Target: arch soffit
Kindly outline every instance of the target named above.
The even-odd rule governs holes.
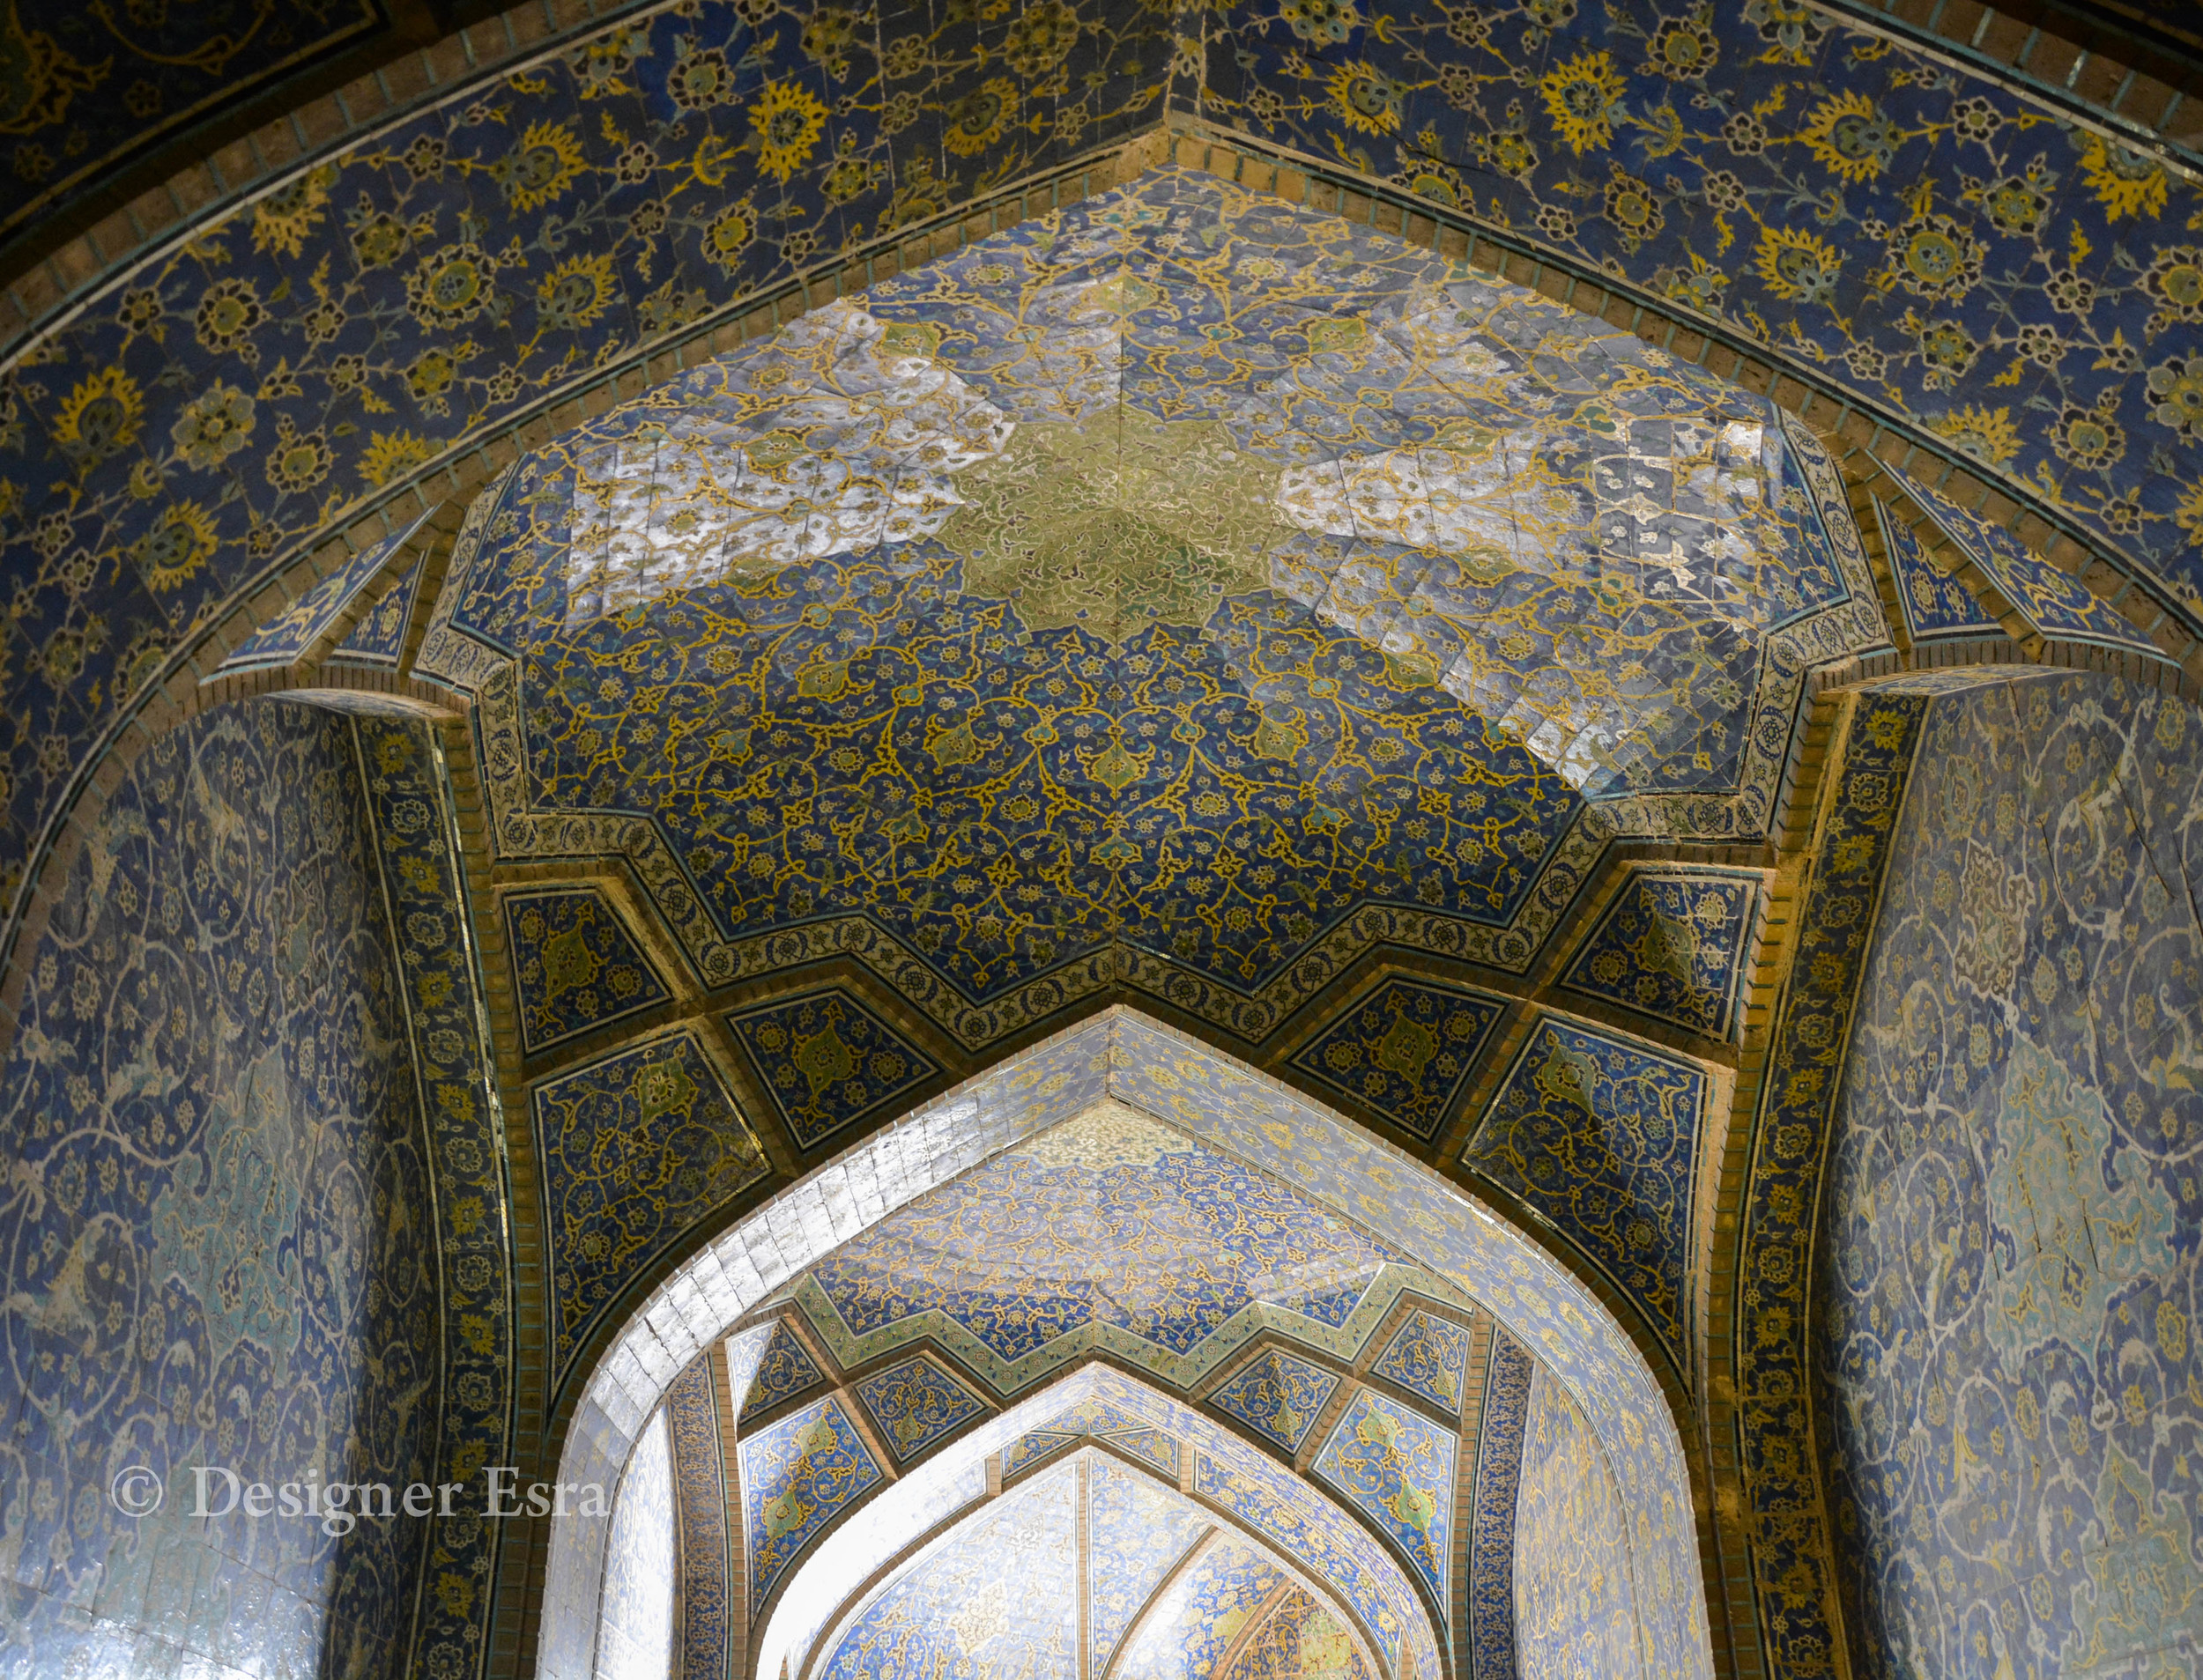
[[[1184,1449],[1275,1458],[1137,1378],[1091,1359],[1056,1378],[957,1440],[953,1446],[851,1504],[814,1543],[764,1605],[754,1646],[753,1673],[776,1675],[784,1656],[792,1680],[822,1680],[826,1663],[849,1626],[877,1597],[934,1548],[946,1543],[1001,1498],[1086,1454],[1099,1454],[1163,1487],[1153,1466],[1137,1462],[1098,1438],[1002,1478],[998,1489],[986,1490],[983,1461],[1087,1398],[1101,1398],[1175,1436]],[[1176,1490],[1216,1525],[1275,1558],[1332,1610],[1369,1655],[1372,1675],[1393,1675],[1376,1635],[1339,1586],[1225,1505]],[[1448,1643],[1442,1625],[1370,1528],[1313,1478],[1287,1469],[1299,1491],[1331,1517],[1367,1536],[1391,1573],[1394,1598],[1416,1604],[1431,1642],[1429,1661]],[[1137,1623],[1126,1626],[1118,1643],[1130,1644]],[[960,1489],[969,1496],[949,1506]]]
[[[1649,1362],[1610,1310],[1538,1243],[1430,1169],[1280,1084],[1122,1005],[1014,1055],[870,1138],[754,1210],[686,1261],[634,1311],[589,1367],[560,1449],[559,1481],[616,1483],[639,1432],[679,1372],[768,1294],[894,1210],[1002,1150],[1073,1116],[1105,1093],[1269,1173],[1392,1244],[1481,1304],[1565,1386],[1591,1430],[1636,1528],[1625,1536],[1645,1660],[1652,1671],[1710,1676],[1713,1659],[1689,1469],[1679,1423]],[[589,1674],[608,1520],[569,1513],[552,1519],[536,1639],[536,1673],[553,1680]]]
[[[1497,272],[1724,374],[1821,430],[1854,491],[1880,478],[1879,461],[1932,463],[1947,493],[2002,522],[2133,618],[2184,671],[2203,673],[2203,651],[2179,608],[2113,559],[1970,472],[1955,452],[1866,414],[1853,397],[1801,367],[1778,366],[1613,275],[1600,275],[1514,233],[1494,244],[1493,230],[1335,167],[1269,154],[1242,135],[1171,135],[1159,124],[1131,139],[1085,152],[1039,176],[909,221],[847,260],[768,277],[737,302],[601,361],[535,403],[457,439],[425,467],[395,473],[307,540],[242,581],[200,619],[82,750],[56,796],[37,813],[17,885],[0,912],[0,1046],[10,1038],[24,954],[34,950],[49,906],[39,886],[69,862],[128,762],[152,739],[213,703],[306,682],[396,689],[434,705],[449,695],[407,678],[298,669],[203,683],[200,676],[258,624],[390,530],[388,508],[426,508],[447,496],[420,587],[433,599],[463,503],[519,452],[708,356],[730,349],[910,260],[925,261],[1064,199],[1104,189],[1166,156],[1268,189],[1307,191],[1312,202],[1352,218],[1395,216],[1406,236]],[[146,198],[162,200],[160,214],[120,211],[108,238],[13,297],[23,327],[5,352],[12,364],[70,327],[87,306],[172,247],[248,211],[253,200],[360,148],[397,125],[619,25],[532,4],[456,33],[274,123],[235,152],[236,180],[197,165]],[[2025,75],[2005,75],[1989,57],[1971,51],[1959,72],[2029,96]],[[2095,42],[2086,57],[2091,83],[2118,58]],[[1880,21],[1845,12],[1850,25],[1880,31]],[[2102,125],[2131,138],[2123,113]],[[90,273],[78,285],[54,277]]]

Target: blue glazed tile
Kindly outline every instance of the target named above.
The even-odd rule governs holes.
[[[2079,640],[2160,656],[2159,650],[2139,629],[2080,581],[2027,548],[2011,532],[1955,502],[1937,490],[1891,466],[1888,474],[1918,504],[1960,552],[1979,567],[2038,633],[2046,637]]]
[[[763,1088],[801,1149],[810,1150],[840,1129],[875,1112],[942,1073],[939,1065],[843,989],[837,988],[783,1000],[728,1016],[728,1024],[748,1055]]]
[[[2165,1541],[2192,1528],[2195,1495],[2178,1462],[2203,1425],[2193,1306],[2203,1203],[2185,1163],[2203,1123],[2198,1092],[2163,1077],[2197,1014],[2185,972],[2202,954],[2181,868],[2197,823],[2186,789],[2203,760],[2203,733],[2193,705],[2105,675],[2057,671],[1919,702],[1925,716],[1869,735],[1863,768],[1882,780],[1830,839],[1867,838],[1830,889],[1876,906],[1869,923],[1819,950],[1854,1002],[1842,1084],[1779,1115],[1799,1129],[1820,1240],[1786,1217],[1762,1226],[1784,1259],[1810,1251],[1825,1280],[1809,1342],[1763,1343],[1830,1395],[1825,1485],[1853,1520],[1833,1536],[1836,1585],[1845,1602],[1885,1581],[1889,1610],[1865,1627],[1869,1661],[1963,1661],[1982,1632],[2014,1663],[2054,1652],[2070,1676],[2091,1650],[2185,1670],[2199,1656],[2188,1565]],[[2046,1536],[2033,1589],[1962,1543],[1990,1487],[2009,1532]],[[1950,1334],[1975,1350],[1955,1386],[1917,1336]],[[1893,1439],[1936,1469],[1916,1481],[1885,1474]],[[1797,1299],[1754,1261],[1762,1312],[1794,1310]],[[1942,1056],[1912,1055],[1924,1001],[1932,998]],[[2114,818],[2084,839],[2085,810],[2109,794]],[[2062,1475],[2036,1482],[2028,1467],[2053,1444]],[[2116,1530],[2132,1537],[2106,1552],[2075,1537]],[[2124,1555],[2167,1559],[2131,1574]],[[1913,1247],[1940,1257],[1923,1275]],[[2150,1585],[2121,1600],[2118,1581]]]
[[[1950,637],[1977,637],[1999,635],[2003,628],[1963,585],[1930,561],[1913,529],[1895,515],[1879,497],[1874,499],[1875,514],[1909,633],[1916,642]]]
[[[1123,1660],[1126,1673],[1157,1676],[1157,1680],[1202,1680],[1216,1672],[1241,1632],[1292,1579],[1264,1552],[1228,1530],[1213,1542],[1174,1580],[1126,1640]]]
[[[1733,1033],[1756,913],[1758,884],[1750,877],[1707,873],[1635,871],[1568,964],[1561,983],[1563,988],[1615,1003],[1710,1038],[1725,1039]]]
[[[426,559],[418,560],[404,578],[365,613],[351,632],[333,648],[328,657],[330,663],[363,665],[387,669],[395,668],[399,662],[417,599]]]
[[[1201,1349],[1230,1319],[1261,1299],[1272,1299],[1334,1327],[1344,1322],[1369,1282],[1397,1254],[1313,1207],[1294,1191],[1129,1110],[1100,1110],[1015,1146],[894,1213],[827,1256],[808,1277],[850,1336],[920,1335],[941,1322],[975,1339],[978,1369],[998,1369],[1002,1384],[1064,1336],[1098,1324],[1123,1331],[1159,1365]],[[1141,1207],[1137,1225],[1127,1225],[1114,1210]],[[867,1342],[862,1358],[886,1351]]]
[[[693,1362],[668,1389],[665,1409],[671,1454],[671,1481],[677,1489],[680,1537],[678,1550],[679,1620],[675,1639],[685,1672],[709,1674],[723,1672],[731,1636],[726,1485],[718,1410],[708,1358]]]
[[[590,1326],[642,1267],[691,1226],[770,1171],[763,1152],[696,1039],[685,1031],[619,1051],[538,1084],[533,1090],[533,1128],[541,1162],[550,1262],[552,1366],[561,1372]]]
[[[1273,1349],[1266,1350],[1209,1396],[1209,1402],[1253,1428],[1290,1453],[1296,1452],[1339,1380],[1334,1373],[1293,1355]]]
[[[1205,1512],[1189,1500],[1174,1497],[1142,1476],[1098,1457],[1090,1462],[1087,1510],[1089,1573],[1088,1672],[1103,1675],[1117,1646],[1164,1580],[1212,1525]]]
[[[881,1591],[856,1616],[817,1668],[823,1680],[974,1680],[1005,1671],[1038,1680],[1077,1680],[1082,1577],[1079,1470],[1067,1465],[1035,1479],[982,1507],[938,1548],[930,1549]]]
[[[875,1420],[894,1454],[908,1461],[988,1409],[983,1400],[935,1361],[920,1355],[861,1380],[855,1387],[857,1397]]]
[[[738,1408],[738,1417],[761,1410],[815,1387],[826,1380],[815,1360],[783,1321],[774,1322]]]
[[[509,893],[502,900],[518,1000],[523,1047],[530,1054],[666,1001],[671,995],[657,971],[634,940],[611,901],[597,888]]]
[[[1695,1155],[1707,1083],[1702,1069],[1626,1038],[1547,1017],[1538,1023],[1464,1151],[1461,1162],[1520,1195],[1590,1256],[1636,1306],[1680,1361],[1684,1347],[1687,1277],[1692,1247],[1691,1201]]]
[[[1437,1136],[1505,1005],[1502,999],[1392,977],[1349,1007],[1339,1019],[1294,1055],[1289,1065],[1391,1119],[1406,1130],[1427,1141]]]
[[[1365,1388],[1355,1392],[1317,1458],[1312,1470],[1383,1531],[1409,1559],[1440,1602],[1447,1604],[1455,1484],[1456,1439],[1450,1432]]]
[[[1514,1564],[1523,1438],[1535,1367],[1529,1353],[1502,1329],[1495,1333],[1478,1429],[1474,1492],[1468,1558],[1467,1616],[1473,1673],[1477,1680],[1515,1680],[1519,1672],[1515,1619]]]
[[[1370,1368],[1373,1373],[1397,1383],[1458,1417],[1461,1412],[1471,1337],[1465,1328],[1419,1308],[1411,1313]]]
[[[406,549],[435,509],[432,507],[417,515],[400,530],[356,552],[341,566],[313,586],[276,616],[257,626],[215,667],[219,675],[293,663],[328,631],[341,612]]]
[[[883,1473],[837,1399],[828,1396],[743,1439],[738,1447],[751,1573],[752,1611],[761,1606],[809,1541],[840,1512],[883,1479]]]

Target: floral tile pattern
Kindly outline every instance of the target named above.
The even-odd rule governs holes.
[[[257,626],[214,668],[219,676],[292,663],[328,631],[341,612],[398,557],[434,511],[432,507],[396,533],[356,552],[342,566],[307,590],[276,616]]]
[[[2203,1101],[2184,1074],[2199,1015],[2194,974],[2203,947],[2189,902],[2203,737],[2192,705],[2103,675],[2047,674],[1930,701],[1895,829],[1871,941],[1851,958],[1858,1000],[1821,1193],[1828,1217],[1814,1322],[1840,1584],[1867,1672],[1926,1671],[1969,1661],[2046,1676],[2192,1669],[2203,1661],[2203,1576],[2193,1547],[2202,1517],[2192,1470],[2203,1447],[2203,1353],[2195,1328],[2203,1206],[2192,1167]],[[1956,1379],[1940,1362],[1941,1346],[1965,1350]]]
[[[1471,1344],[1470,1331],[1458,1324],[1417,1308],[1397,1330],[1370,1369],[1374,1374],[1394,1381],[1458,1418],[1462,1410]]]
[[[1250,1426],[1289,1453],[1296,1453],[1324,1403],[1338,1387],[1339,1377],[1326,1369],[1277,1349],[1267,1349],[1208,1396],[1209,1402]]]
[[[1611,833],[1729,835],[1760,832],[1790,740],[1804,667],[1883,639],[1870,576],[1825,451],[1764,402],[1526,290],[1479,278],[1403,241],[1175,168],[880,283],[692,371],[525,456],[469,516],[421,666],[481,698],[500,854],[518,859],[585,844],[627,853],[703,977],[714,984],[832,956],[856,959],[973,1047],[1116,983],[1118,975],[1257,1040],[1307,998],[1319,942],[1398,943],[1522,969]],[[907,433],[936,463],[891,496],[872,490]]]
[[[1255,1633],[1247,1639],[1219,1680],[1315,1680],[1321,1676],[1339,1676],[1343,1680],[1371,1680],[1366,1661],[1343,1624],[1309,1594],[1297,1586],[1289,1587],[1264,1616]]]
[[[439,1480],[467,1481],[509,1455],[516,1398],[514,1353],[516,1284],[506,1241],[509,1194],[496,1097],[494,1047],[486,1030],[458,842],[456,795],[429,729],[419,719],[358,715],[352,721],[395,934],[418,1086],[426,1092],[443,1263],[442,1361],[446,1388]],[[428,1670],[479,1663],[488,1635],[491,1587],[500,1537],[495,1524],[439,1521],[433,1525],[425,1565],[438,1587],[422,1601],[410,1665]]]
[[[1291,1058],[1290,1066],[1375,1110],[1426,1142],[1439,1135],[1506,1004],[1503,998],[1393,977],[1353,1003],[1340,1018]]]
[[[431,1139],[408,1060],[397,931],[385,914],[368,788],[349,722],[297,705],[221,707],[159,737],[116,788],[72,867],[26,983],[0,1088],[0,1140],[15,1174],[0,1205],[7,1380],[0,1382],[0,1487],[12,1562],[0,1589],[0,1664],[27,1675],[175,1664],[182,1638],[202,1640],[197,1657],[244,1667],[344,1660],[403,1670],[430,1524],[401,1518],[338,1540],[309,1517],[191,1521],[174,1515],[191,1464],[220,1463],[274,1484],[318,1465],[325,1479],[427,1481],[447,1464],[434,1428],[440,1362],[430,1208]],[[109,1497],[108,1480],[125,1463],[144,1463],[172,1484],[167,1512],[127,1516]],[[202,1584],[204,1622],[188,1635],[145,1595],[179,1576]],[[95,1585],[119,1613],[95,1619],[83,1612]],[[227,1610],[250,1595],[256,1613],[231,1624]]]
[[[1806,1348],[1813,1308],[1806,1289],[1823,1188],[1821,1173],[1880,895],[1932,695],[1874,692],[1859,701],[1843,744],[1838,779],[1813,862],[1814,888],[1803,907],[1792,982],[1778,1017],[1769,1055],[1769,1092],[1755,1120],[1742,1218],[1737,1340],[1741,1480],[1754,1541],[1753,1565],[1762,1602],[1782,1599],[1786,1612],[1769,1637],[1771,1665],[1784,1676],[1821,1673],[1836,1636],[1825,1614],[1836,1587],[1833,1536],[1820,1514],[1827,1491],[1822,1469],[1798,1447],[1812,1437],[1806,1408],[1814,1380]],[[1970,929],[1976,941],[2015,938],[2002,906],[1984,900]],[[1977,874],[1977,889],[1993,892],[1999,877],[1991,870]]]
[[[692,1363],[668,1389],[665,1408],[679,1526],[678,1558],[679,1620],[675,1635],[680,1672],[709,1675],[724,1672],[731,1634],[727,1520],[728,1502],[717,1407],[708,1357]]]
[[[1127,1642],[1117,1671],[1130,1680],[1202,1680],[1214,1673],[1241,1632],[1292,1579],[1258,1547],[1228,1529],[1208,1545],[1184,1573],[1173,1580]]]
[[[1915,531],[1876,497],[1873,507],[1908,632],[1916,643],[1947,638],[1974,638],[2002,634],[2002,627],[1968,588],[1930,560]]]
[[[1757,877],[1721,873],[1641,870],[1634,872],[1563,972],[1562,988],[1602,999],[1716,1040],[1728,1039],[1736,1029],[1739,1000],[1750,956],[1758,903]]]
[[[754,1413],[802,1393],[827,1380],[814,1358],[783,1322],[775,1321],[766,1335],[761,1351],[738,1406],[738,1417]]]
[[[1205,1513],[1192,1502],[1175,1496],[1139,1474],[1096,1456],[1090,1463],[1087,1516],[1088,1529],[1088,1674],[1104,1675],[1119,1643],[1168,1573],[1213,1526]]]
[[[1041,1680],[1076,1680],[1081,1581],[1079,1469],[1067,1464],[1020,1487],[981,1510],[943,1546],[930,1551],[871,1601],[818,1667],[823,1680],[978,1680],[1004,1673]]]
[[[555,1385],[591,1324],[652,1256],[769,1171],[764,1154],[694,1036],[683,1031],[615,1053],[537,1084],[532,1094],[535,1143],[542,1166],[546,1240],[550,1254],[550,1364]]]
[[[1517,1666],[1521,1674],[1621,1675],[1639,1669],[1634,1630],[1635,1612],[1626,1539],[1628,1519],[1594,1438],[1565,1391],[1542,1373],[1532,1381],[1523,1428],[1512,1569],[1517,1602]]]
[[[314,161],[274,191],[193,226],[193,237],[123,271],[53,325],[0,382],[0,564],[18,588],[1,671],[0,859],[0,913],[16,914],[24,863],[59,811],[68,777],[144,687],[232,597],[424,472],[476,448],[486,434],[595,380],[604,365],[867,241],[1120,136],[1160,115],[1168,20],[1145,7],[1090,0],[990,19],[944,4],[920,24],[838,7],[794,10],[705,0],[617,21],[516,73],[459,86],[443,101]],[[85,135],[85,167],[110,149],[88,123],[134,137],[211,78],[110,48],[87,18],[63,40],[44,25],[6,39],[33,132],[8,148],[19,180],[56,181],[71,134]],[[232,36],[235,75],[286,31],[299,47],[340,25],[342,0],[263,9]],[[247,18],[241,0],[205,0],[160,29],[129,28],[149,52],[199,31],[201,49],[222,37],[210,13]]]
[[[418,560],[400,582],[388,591],[330,651],[328,663],[394,670],[400,661],[419,595],[425,560]]]
[[[881,1020],[844,988],[834,988],[729,1015],[727,1022],[751,1060],[759,1080],[800,1148],[806,1150],[941,1073],[940,1065]]]
[[[1636,1599],[1654,1672],[1700,1676],[1710,1672],[1703,1595],[1692,1586],[1700,1566],[1688,1499],[1679,1494],[1689,1472],[1671,1413],[1642,1356],[1625,1343],[1598,1299],[1547,1252],[1500,1223],[1461,1218],[1458,1193],[1435,1177],[1404,1169],[1398,1153],[1184,1035],[1126,1011],[1089,1031],[1106,1046],[1111,1090],[1124,1102],[1170,1115],[1196,1138],[1298,1187],[1312,1201],[1352,1218],[1380,1210],[1401,1229],[1428,1232],[1420,1258],[1492,1313],[1569,1389],[1591,1425],[1627,1505]],[[1778,1454],[1788,1436],[1776,1427],[1752,1446]],[[1269,1475],[1267,1464],[1234,1467],[1237,1475]],[[1755,1321],[1753,1334],[1776,1336],[1776,1325]],[[1397,1656],[1387,1637],[1379,1633],[1388,1666]],[[1791,1304],[1787,1323],[1803,1326],[1803,1312]],[[1802,1549],[1785,1542],[1784,1569]]]
[[[1548,1017],[1537,1025],[1462,1156],[1463,1164],[1519,1195],[1588,1254],[1636,1306],[1682,1367],[1686,1345],[1685,1293],[1692,1244],[1691,1194],[1707,1077],[1702,1066],[1659,1053],[1648,1045]]]
[[[507,893],[502,899],[510,955],[514,968],[523,1050],[533,1055],[575,1036],[667,1001],[672,995],[607,897],[597,888]]]
[[[812,1537],[841,1510],[883,1479],[883,1473],[839,1402],[830,1395],[743,1439],[738,1447],[751,1574],[751,1602],[753,1614]]]
[[[1495,1330],[1487,1368],[1475,1450],[1477,1456],[1467,1563],[1468,1644],[1473,1680],[1515,1680],[1523,1670],[1517,1661],[1514,1566],[1522,1444],[1536,1365],[1528,1352],[1503,1330]]]
[[[1450,1540],[1454,1513],[1456,1435],[1367,1388],[1357,1389],[1314,1462],[1314,1474],[1334,1488],[1381,1528],[1407,1555],[1439,1603],[1450,1605]]]
[[[1131,1109],[1107,1106],[1003,1152],[879,1222],[820,1262],[805,1280],[848,1334],[860,1338],[909,1321],[945,1319],[1001,1367],[1017,1367],[1089,1325],[1120,1331],[1122,1342],[1180,1359],[1193,1353],[1259,1301],[1255,1279],[1282,1293],[1312,1277],[1366,1278],[1396,1258],[1391,1251],[1314,1209],[1284,1186],[1245,1169]]]
[[[1243,2],[1202,14],[1204,74],[1176,99],[1209,118],[1390,181],[1443,207],[1463,209],[1583,268],[1618,276],[1891,413],[1916,418],[1940,444],[2197,601],[2202,574],[2203,251],[2194,241],[2203,188],[2104,133],[2053,120],[2023,98],[1795,0],[1710,0],[1695,6],[1534,0],[1443,11],[1380,0],[1284,8]]]
[[[2128,619],[2095,596],[2086,586],[2033,552],[2005,529],[1962,507],[1935,489],[1889,466],[1885,471],[1925,510],[1959,551],[1981,569],[2037,632],[2046,637],[2084,641],[2156,655],[2155,647]]]
[[[885,1436],[890,1451],[901,1460],[911,1459],[954,1430],[988,1410],[983,1401],[934,1360],[920,1355],[861,1380],[854,1390]]]
[[[277,9],[253,5],[247,0],[217,0],[172,11],[165,6],[138,6],[118,19],[103,7],[39,6],[7,18],[4,51],[11,64],[6,189],[0,191],[0,233],[13,234],[96,192],[103,178],[201,115],[258,94],[286,70],[387,33],[390,24],[375,0],[305,0]]]

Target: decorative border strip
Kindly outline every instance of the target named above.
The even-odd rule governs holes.
[[[1814,1680],[1843,1669],[1831,1549],[1814,1429],[1808,1342],[1813,1245],[1828,1139],[1861,980],[1899,816],[1932,697],[1873,692],[1850,698],[1836,784],[1815,838],[1794,961],[1779,1005],[1743,1195],[1734,1345],[1738,1432],[1746,1533],[1769,1671],[1779,1680]]]

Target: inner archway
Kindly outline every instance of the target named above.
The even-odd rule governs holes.
[[[613,1483],[674,1378],[730,1328],[786,1293],[823,1260],[998,1154],[1047,1134],[1108,1101],[1161,1123],[1208,1151],[1255,1170],[1346,1227],[1349,1224],[1485,1310],[1524,1347],[1585,1431],[1582,1446],[1611,1484],[1615,1533],[1631,1602],[1626,1656],[1647,1674],[1710,1675],[1711,1654],[1688,1477],[1679,1431],[1649,1365],[1607,1309],[1534,1242],[1428,1170],[1326,1111],[1138,1013],[1118,1008],[1017,1055],[879,1134],[745,1219],[681,1268],[628,1322],[592,1374],[560,1459],[560,1481]],[[538,1669],[551,1676],[591,1674],[608,1520],[569,1512],[553,1521]],[[830,1544],[829,1516],[813,1530]],[[1200,1419],[1175,1420],[1193,1434]]]

